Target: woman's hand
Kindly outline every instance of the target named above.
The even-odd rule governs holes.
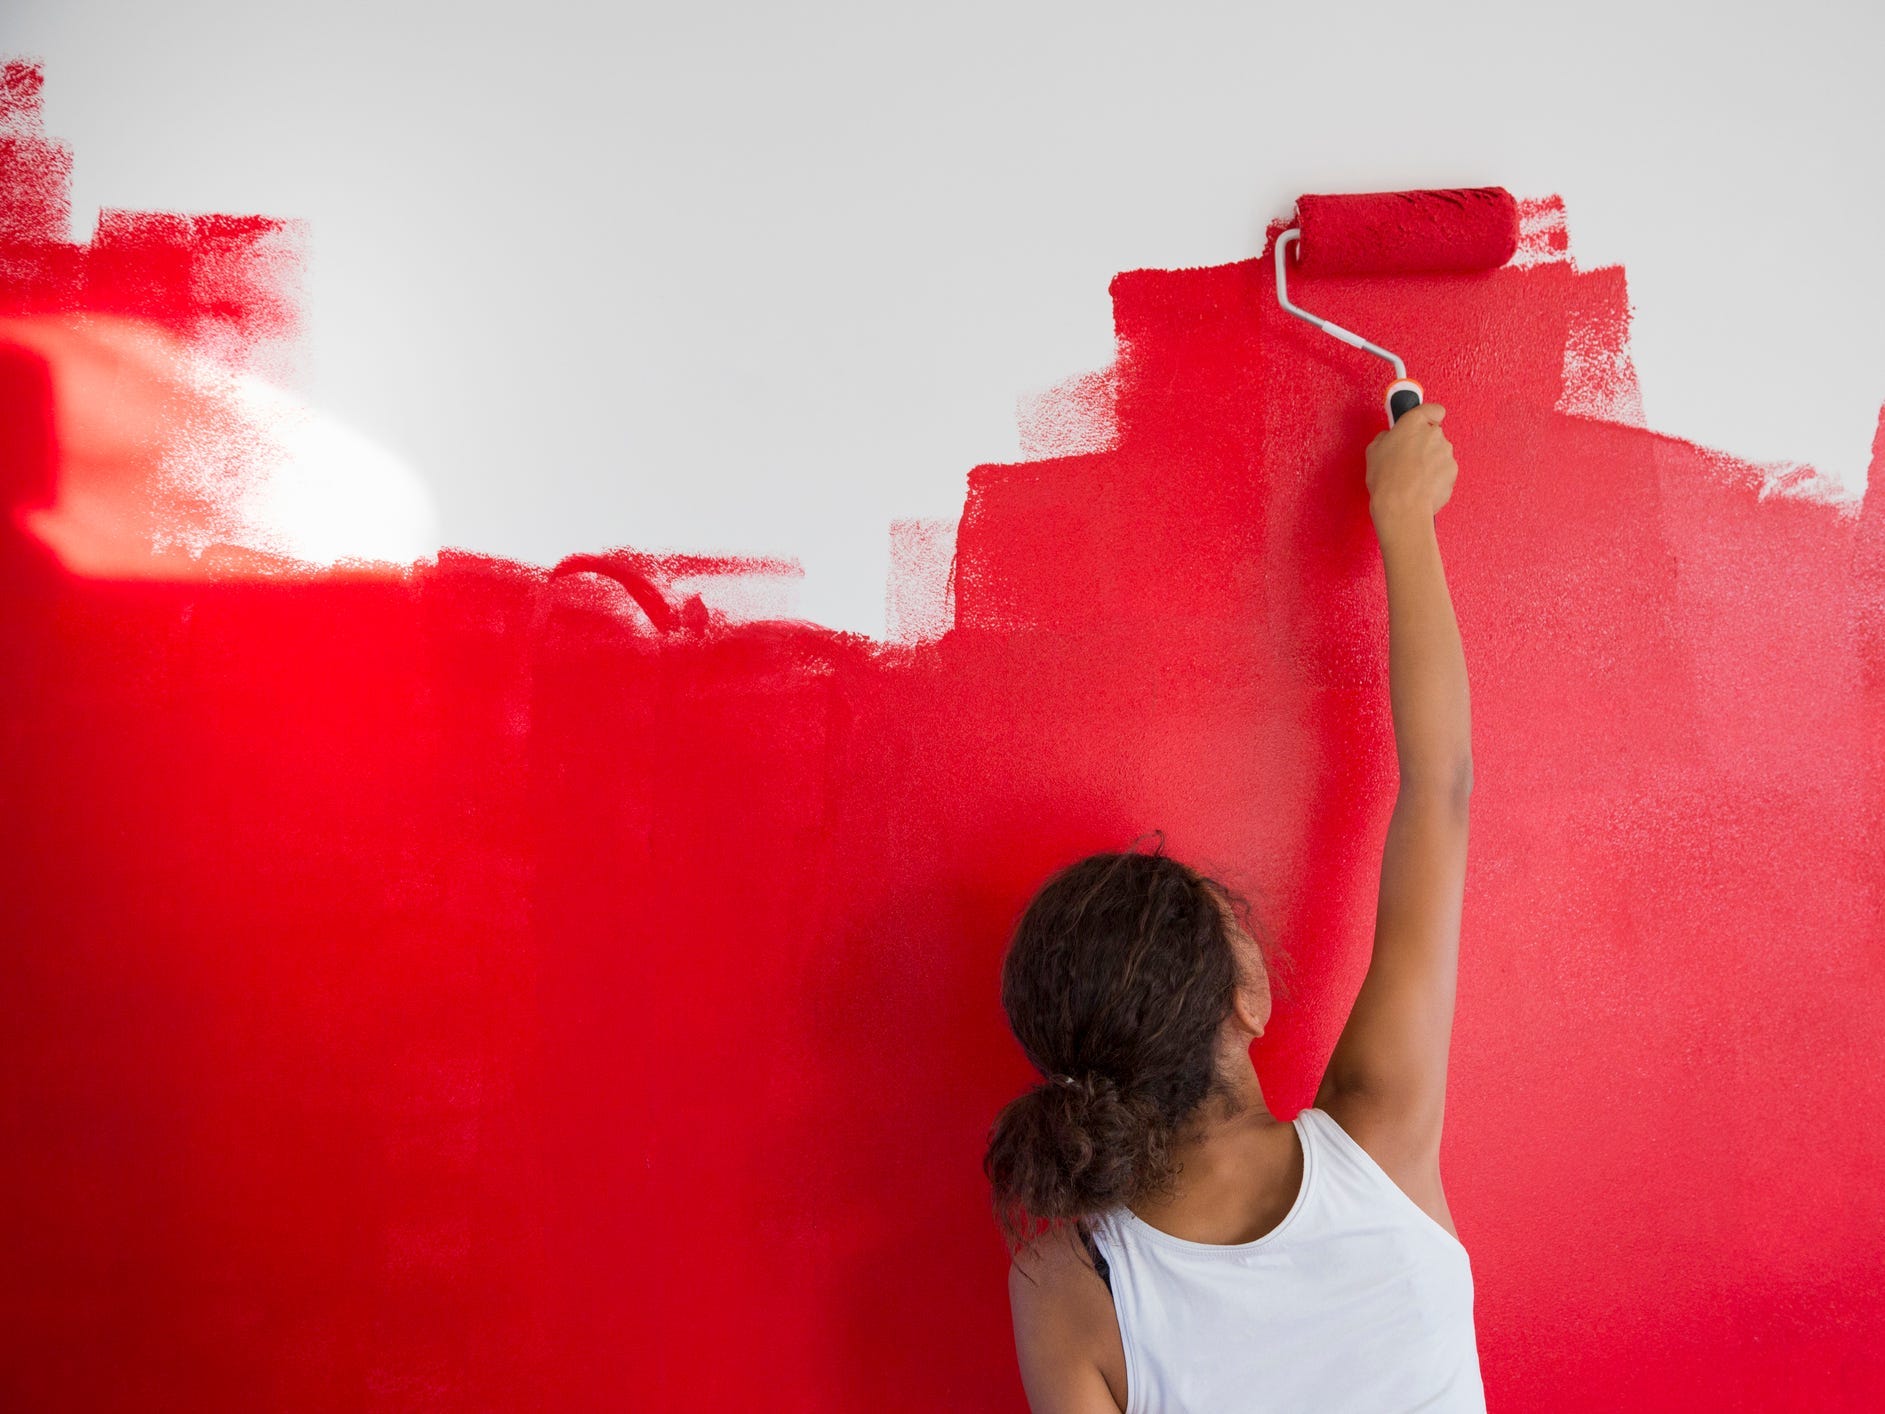
[[[1451,446],[1440,426],[1446,411],[1440,404],[1424,403],[1410,410],[1392,427],[1376,436],[1366,450],[1366,481],[1370,496],[1370,514],[1379,535],[1387,528],[1410,522],[1427,522],[1450,499],[1458,470]]]

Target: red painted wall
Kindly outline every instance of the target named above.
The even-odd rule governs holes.
[[[134,387],[63,405],[103,325],[47,317],[107,310],[193,345],[278,331],[284,310],[263,258],[274,222],[108,215],[91,243],[65,240],[62,149],[18,136],[0,156],[0,465],[14,515],[2,531],[7,942],[0,954],[0,1403],[19,1409],[1021,1409],[1001,1264],[978,1167],[988,1121],[1031,1075],[1006,1033],[995,990],[1006,927],[1048,869],[1160,827],[1174,852],[1255,891],[1299,973],[1255,1059],[1279,1115],[1307,1103],[1366,962],[1379,851],[1394,790],[1382,576],[1365,509],[1360,450],[1377,425],[1377,368],[1278,311],[1263,261],[1118,277],[1115,449],[972,472],[955,562],[956,629],[934,644],[894,648],[788,621],[727,627],[673,591],[676,564],[626,551],[543,569],[448,551],[400,576],[292,571],[238,555],[162,579],[65,572],[21,516],[89,484],[127,496],[147,467],[132,427],[101,451],[85,431],[142,416]],[[1877,1255],[1885,1248],[1885,1085],[1879,1067],[1885,769],[1885,454],[1862,508],[1763,495],[1754,467],[1644,430],[1564,413],[1566,341],[1622,353],[1624,274],[1550,261],[1478,277],[1304,283],[1305,304],[1394,344],[1448,412],[1462,477],[1439,524],[1472,679],[1477,787],[1444,1165],[1451,1208],[1474,1261],[1485,1381],[1495,1410],[1862,1409],[1885,1400]],[[16,109],[37,78],[15,65]]]

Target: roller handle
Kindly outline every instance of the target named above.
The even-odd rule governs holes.
[[[1423,401],[1423,388],[1412,379],[1401,378],[1391,382],[1386,391],[1386,408],[1390,425],[1397,423],[1400,418]]]

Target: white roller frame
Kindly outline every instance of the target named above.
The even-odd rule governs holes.
[[[1397,381],[1407,379],[1405,365],[1400,357],[1343,327],[1313,314],[1290,302],[1286,292],[1285,267],[1286,253],[1301,237],[1301,230],[1293,228],[1280,233],[1275,244],[1275,268],[1278,299],[1283,309],[1344,343],[1371,353],[1392,364]]]

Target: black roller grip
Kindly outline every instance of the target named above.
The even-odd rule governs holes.
[[[1396,422],[1409,411],[1421,404],[1422,398],[1420,391],[1411,387],[1402,386],[1397,388],[1389,395],[1388,408],[1391,421]]]

